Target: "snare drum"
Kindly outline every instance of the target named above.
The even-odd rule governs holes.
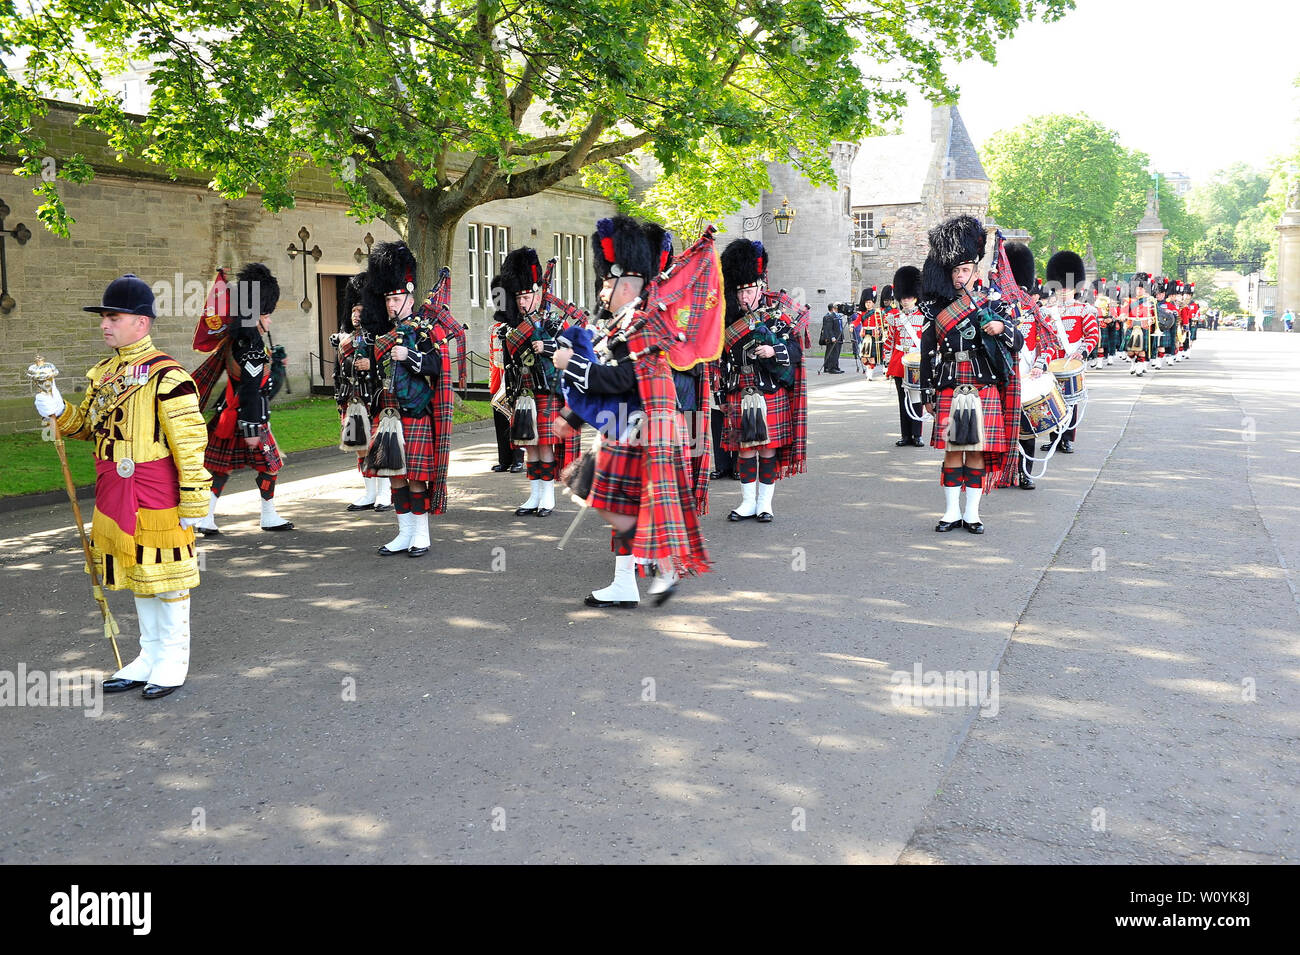
[[[1085,362],[1080,359],[1057,359],[1049,363],[1049,369],[1059,385],[1062,396],[1067,404],[1072,405],[1082,399],[1085,390],[1084,379]]]
[[[1022,391],[1021,439],[1026,440],[1064,427],[1069,417],[1069,409],[1054,376],[1045,374],[1037,378],[1024,378],[1021,383]]]
[[[914,351],[903,355],[902,360],[904,374],[903,387],[911,391],[919,391],[921,387],[920,371],[921,367],[921,352]]]

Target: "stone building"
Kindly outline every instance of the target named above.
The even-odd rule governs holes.
[[[834,187],[813,187],[792,164],[770,163],[768,169],[772,188],[759,199],[723,221],[724,243],[736,234],[762,240],[772,253],[771,283],[795,291],[818,311],[828,301],[856,301],[862,287],[887,284],[900,264],[921,265],[928,248],[926,232],[941,220],[964,212],[985,220],[991,184],[956,106],[909,108],[898,134],[865,138],[860,144],[836,143],[832,159],[840,182]],[[788,235],[779,235],[771,215],[787,199],[797,214]],[[879,250],[874,238],[883,225],[890,238],[888,250]]]
[[[106,284],[121,273],[134,272],[154,285],[159,302],[154,341],[190,368],[200,363],[190,344],[206,291],[218,266],[236,268],[249,261],[265,261],[281,283],[282,296],[271,325],[274,341],[289,351],[289,385],[295,395],[330,390],[333,354],[327,339],[337,329],[343,283],[365,265],[366,235],[377,242],[397,237],[382,221],[359,223],[347,215],[349,203],[324,170],[308,167],[294,181],[295,208],[276,214],[265,211],[256,195],[230,201],[210,191],[205,175],[187,172],[174,179],[163,169],[129,158],[120,164],[99,133],[75,126],[77,107],[52,108],[42,132],[54,157],[82,152],[96,169],[95,179],[86,184],[59,183],[74,224],[67,240],[52,235],[38,221],[31,180],[12,177],[13,164],[0,155],[0,196],[10,208],[4,228],[26,225],[32,238],[20,246],[10,235],[5,250],[7,288],[14,307],[0,315],[0,432],[38,428],[24,371],[38,352],[60,368],[59,388],[69,399],[84,387],[84,372],[105,354],[94,315],[80,310],[82,305],[97,304]],[[558,293],[587,306],[592,292],[588,243],[595,219],[615,213],[615,204],[571,179],[535,197],[484,204],[467,215],[459,228],[452,260],[453,314],[468,327],[469,349],[486,356],[491,309],[488,285],[506,251],[517,245],[535,245],[543,260],[556,254]],[[320,247],[320,259],[286,253],[304,227],[309,233],[306,248]]]
[[[966,213],[982,221],[986,219],[991,183],[955,105],[908,112],[900,134],[864,139],[855,164],[851,188],[854,229],[854,271],[851,282],[855,297],[861,288],[873,285],[880,287],[890,282],[895,271],[905,263],[920,267],[928,251],[927,231],[943,219]],[[883,225],[890,238],[887,250],[879,250],[872,238]]]

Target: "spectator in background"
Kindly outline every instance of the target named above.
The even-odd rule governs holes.
[[[831,374],[841,374],[845,372],[838,366],[844,337],[844,320],[842,315],[837,309],[836,303],[828,303],[828,311],[824,317],[818,343],[825,346],[824,358],[822,371]]]

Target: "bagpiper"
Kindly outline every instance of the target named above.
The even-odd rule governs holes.
[[[196,383],[176,360],[156,349],[150,336],[154,320],[154,295],[149,285],[131,273],[109,283],[100,304],[83,310],[101,314],[100,329],[113,354],[88,370],[86,391],[79,406],[67,405],[51,381],[49,392],[35,396],[36,409],[44,417],[54,416],[61,435],[92,441],[97,478],[90,551],[102,586],[112,590],[132,590],[140,626],[140,654],[102,684],[106,694],[141,688],[146,700],[164,697],[186,682],[190,647],[190,590],[200,583],[193,528],[206,512],[210,476],[202,464],[207,432],[198,404]]]
[[[587,501],[610,525],[616,572],[610,585],[587,594],[586,606],[634,608],[640,599],[636,578],[638,564],[658,571],[648,590],[658,605],[671,597],[682,574],[707,571],[708,559],[698,527],[696,492],[690,480],[689,443],[665,349],[678,331],[666,314],[655,308],[643,309],[648,284],[666,265],[671,252],[671,237],[660,227],[620,216],[599,220],[592,238],[593,263],[600,286],[597,323],[604,332],[600,353],[594,349],[591,329],[579,329],[553,356],[570,396],[553,428],[558,436],[567,436],[588,423],[602,433]],[[659,246],[652,244],[651,236],[661,237]]]
[[[294,524],[277,514],[274,498],[278,475],[284,462],[270,427],[270,401],[272,369],[271,351],[262,335],[268,331],[280,294],[278,282],[264,264],[252,263],[242,269],[231,292],[230,311],[225,343],[214,355],[222,361],[218,365],[211,357],[196,373],[201,407],[205,405],[215,380],[210,375],[225,370],[227,385],[208,424],[208,442],[204,464],[212,476],[210,507],[196,529],[205,536],[220,535],[215,518],[219,498],[234,470],[252,469],[261,499],[260,529],[278,532],[293,530]]]
[[[513,250],[505,257],[495,282],[499,283],[505,330],[503,341],[506,401],[511,411],[510,432],[513,445],[524,450],[530,493],[527,501],[515,509],[516,516],[536,515],[542,518],[551,514],[555,506],[555,483],[568,459],[578,451],[573,440],[560,440],[551,429],[562,406],[557,394],[557,372],[551,359],[556,347],[555,337],[563,328],[543,320],[544,296],[540,261],[534,248],[525,247]]]
[[[1000,474],[1019,434],[1020,414],[1019,384],[1013,357],[1024,341],[1005,302],[976,287],[976,269],[985,252],[986,231],[977,219],[963,214],[942,223],[929,231],[929,251],[922,270],[920,307],[925,318],[922,335],[921,384],[927,410],[936,417],[930,444],[945,452],[940,476],[947,506],[935,529],[942,533],[963,527],[973,534],[985,533],[978,509],[987,474]],[[964,510],[959,499],[964,487],[966,494]]]
[[[922,447],[922,408],[919,400],[914,401],[904,387],[907,370],[904,364],[904,356],[913,354],[919,359],[924,318],[919,307],[921,272],[916,266],[904,265],[894,273],[892,282],[882,296],[897,300],[898,307],[889,311],[886,316],[888,328],[883,357],[887,366],[886,374],[895,381],[899,411],[900,439],[895,443],[897,447],[911,446]]]
[[[724,448],[738,455],[736,466],[741,482],[742,503],[727,515],[730,522],[754,519],[761,523],[772,522],[775,482],[805,471],[807,442],[807,383],[803,363],[804,330],[790,324],[774,307],[765,308],[764,284],[769,261],[763,243],[738,237],[720,255],[725,294],[725,340],[721,363],[721,387],[725,396],[726,418],[722,439]]]
[[[413,558],[426,555],[430,547],[428,516],[445,512],[447,497],[446,475],[450,456],[451,412],[452,405],[449,354],[431,320],[414,314],[417,262],[404,242],[384,242],[372,248],[367,271],[367,293],[373,308],[393,324],[389,330],[375,336],[371,346],[372,359],[380,371],[382,386],[376,403],[371,440],[362,473],[389,479],[398,528],[397,536],[376,551],[381,557],[404,553]],[[356,344],[350,337],[339,344],[340,355],[349,355]]]
[[[331,342],[336,348],[342,334],[353,338],[353,348],[347,356],[337,356],[335,372],[335,397],[340,410],[341,426],[340,449],[355,452],[357,469],[362,478],[364,489],[361,495],[347,506],[347,512],[370,511],[382,512],[391,509],[391,486],[388,480],[377,476],[365,476],[363,466],[371,435],[372,410],[382,386],[377,365],[372,359],[371,352],[375,336],[392,329],[386,317],[366,314],[366,275],[364,271],[353,276],[346,284],[344,294],[345,315],[340,325],[339,334],[331,337]]]

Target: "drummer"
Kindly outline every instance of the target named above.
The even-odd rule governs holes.
[[[1019,353],[1019,369],[1022,399],[1035,390],[1029,381],[1041,379],[1048,370],[1048,363],[1058,355],[1057,336],[1038,306],[1038,299],[1034,292],[1036,288],[1034,255],[1028,246],[1019,242],[1007,242],[1004,249],[1016,281],[1030,296],[1032,306],[1021,313],[1019,327],[1024,338],[1024,345]],[[1019,441],[1020,450],[1014,480],[1010,475],[998,486],[1015,486],[1027,490],[1035,490],[1035,482],[1028,472],[1034,458],[1036,435],[1031,434],[1027,438],[1022,436]]]
[[[923,317],[918,306],[921,273],[917,267],[908,265],[898,269],[893,276],[892,290],[899,307],[888,312],[886,318],[888,325],[884,348],[884,360],[887,365],[886,376],[894,378],[899,408],[900,438],[896,443],[897,447],[913,446],[924,447],[921,436],[922,414],[919,390],[909,393],[904,387],[905,376],[904,355],[915,353],[916,383],[919,387],[920,345]]]
[[[1059,289],[1057,303],[1051,310],[1052,321],[1062,345],[1060,357],[1067,363],[1075,359],[1081,359],[1097,347],[1100,337],[1097,308],[1082,300],[1087,280],[1086,271],[1081,257],[1072,251],[1062,250],[1052,256],[1047,263],[1047,285]],[[1073,453],[1077,434],[1079,410],[1084,401],[1079,401],[1070,406],[1070,426],[1066,431],[1058,449],[1063,454]],[[1050,435],[1048,443],[1042,446],[1043,450],[1049,449],[1054,435]]]

